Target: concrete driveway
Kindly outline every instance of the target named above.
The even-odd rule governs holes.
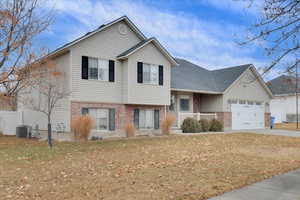
[[[234,190],[223,195],[212,198],[209,200],[300,200],[300,169],[295,171],[291,172],[281,175],[275,176],[273,178],[264,180],[264,181],[248,186],[238,190]]]

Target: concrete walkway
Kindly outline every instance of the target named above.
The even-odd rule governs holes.
[[[295,171],[291,172],[282,175],[274,176],[273,178],[264,180],[264,181],[245,187],[241,189],[235,190],[213,198],[208,200],[300,200],[300,170]]]

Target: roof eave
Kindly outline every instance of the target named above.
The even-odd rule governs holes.
[[[159,43],[157,39],[153,38],[152,39],[148,39],[150,40],[144,43],[144,44],[137,48],[125,55],[118,57],[116,58],[120,60],[128,59],[129,56],[138,51],[150,43],[153,42],[168,59],[171,64],[171,66],[177,66],[180,64],[176,62],[176,61],[163,46]]]
[[[74,41],[64,47],[58,49],[54,51],[47,55],[50,56],[53,54],[57,54],[56,53],[61,51],[65,49],[67,49],[81,41],[89,37],[90,37],[95,34],[106,29],[111,26],[123,20],[125,20],[129,25],[137,34],[140,38],[140,39],[144,40],[147,39],[146,37],[134,24],[127,16],[123,16],[109,23],[87,35],[82,37],[81,39],[77,40]]]
[[[197,90],[183,89],[171,88],[171,91],[187,92],[197,93],[208,94],[222,94],[222,92],[211,91],[201,90]]]

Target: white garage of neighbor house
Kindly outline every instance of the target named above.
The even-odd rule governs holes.
[[[270,105],[271,115],[276,118],[275,119],[275,123],[292,122],[296,122],[296,78],[291,76],[283,75],[272,80],[267,83],[274,95],[274,97],[271,101]],[[300,112],[300,107],[298,103],[298,108]],[[298,79],[298,84],[300,84],[300,83]]]
[[[215,70],[208,70],[186,60],[173,58],[170,54],[159,42],[156,38],[147,38],[133,23],[128,17],[123,16],[88,33],[82,37],[69,43],[49,54],[48,58],[54,61],[65,75],[64,85],[70,90],[71,95],[60,102],[53,112],[52,121],[54,127],[59,123],[65,123],[66,131],[70,131],[71,120],[76,116],[88,113],[98,122],[91,135],[106,137],[119,136],[124,133],[123,128],[126,123],[133,123],[139,131],[158,131],[167,111],[173,113],[177,118],[176,125],[179,129],[184,118],[193,117],[197,119],[210,118],[216,118],[222,122],[225,130],[252,129],[269,127],[269,119],[270,113],[269,102],[273,95],[253,65],[249,64]],[[22,110],[27,110],[26,106],[18,106]]]

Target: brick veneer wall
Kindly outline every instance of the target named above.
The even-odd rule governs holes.
[[[71,104],[71,119],[72,119],[76,116],[81,115],[81,112],[82,108],[114,108],[115,110],[115,115],[116,119],[115,121],[116,129],[121,129],[124,127],[125,111],[125,105],[123,104],[106,103],[92,102],[78,102],[72,101]]]
[[[160,106],[144,105],[126,105],[126,123],[133,123],[134,121],[134,109],[146,109],[159,110],[160,118],[160,125],[165,116],[165,110],[164,106]]]
[[[265,119],[265,126],[266,128],[270,128],[270,119],[271,113],[265,113],[265,114],[264,117],[265,115],[264,121]]]
[[[164,118],[165,114],[165,110],[164,106],[136,105],[132,105],[118,104],[110,103],[90,102],[86,102],[72,101],[71,104],[71,119],[72,119],[76,116],[81,115],[81,112],[82,108],[114,108],[116,111],[115,115],[116,119],[115,122],[116,126],[116,130],[120,130],[123,129],[125,124],[128,123],[133,123],[134,108],[135,109],[155,109],[160,110],[160,124],[162,123],[161,122]]]
[[[224,130],[231,130],[232,128],[232,113],[230,112],[217,112],[217,119],[221,121],[223,124]]]

